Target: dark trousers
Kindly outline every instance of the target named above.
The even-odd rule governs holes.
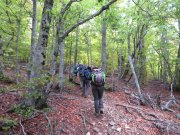
[[[82,87],[83,92],[83,96],[86,96],[86,98],[89,94],[90,88],[90,80],[85,80],[84,78],[83,83],[83,89]]]
[[[94,105],[96,114],[97,113],[99,113],[100,109],[104,108],[103,107],[103,100],[104,86],[98,86],[92,85],[92,91],[94,99]]]

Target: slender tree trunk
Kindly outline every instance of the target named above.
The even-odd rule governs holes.
[[[56,34],[56,41],[54,50],[52,56],[52,61],[50,71],[51,76],[53,77],[55,75],[56,71],[56,64],[59,51],[59,41],[58,40],[60,35],[61,27],[61,18],[60,16],[58,23]]]
[[[18,17],[16,18],[17,20],[16,21],[17,25],[17,29],[16,42],[16,83],[18,86],[19,82],[20,71],[20,67],[19,63],[20,65],[19,60],[19,43],[21,28],[21,13],[22,5],[21,7],[22,1],[20,1],[19,4],[19,8]],[[16,93],[18,95],[19,95],[17,90]]]
[[[135,80],[135,84],[137,88],[138,92],[138,95],[140,99],[140,102],[143,104],[145,104],[145,101],[141,91],[137,76],[135,72],[133,64],[132,59],[130,55],[131,54],[130,39],[130,33],[128,33],[128,59],[131,69],[132,72]]]
[[[20,72],[19,59],[19,44],[20,32],[21,18],[20,19],[21,13],[21,8],[19,12],[19,17],[17,19],[17,29],[16,44],[16,84],[19,84],[19,76]]]
[[[52,57],[54,52],[55,46],[56,42],[55,44],[56,30],[56,21],[53,17],[52,22],[53,20],[52,25],[52,34],[51,41],[50,46],[51,44],[50,49],[50,55],[51,59],[49,59],[48,63],[47,61],[48,65],[52,66],[51,65],[52,58],[51,55]]]
[[[178,62],[176,62],[175,74],[175,78],[173,84],[173,89],[176,90],[180,91],[180,61],[179,63],[180,59],[180,39],[179,41],[179,45],[178,52],[177,56]],[[180,18],[178,18],[178,22],[179,32],[179,40],[180,38]]]
[[[115,85],[114,72],[114,56],[115,50],[115,46],[113,44],[112,53],[112,75],[111,73],[112,81],[112,91],[116,90],[115,89]]]
[[[78,51],[78,47],[79,33],[79,28],[77,26],[76,31],[76,42],[74,56],[74,67],[77,63],[77,57]]]
[[[107,29],[106,20],[106,14],[105,16],[106,12],[104,10],[103,14],[102,29],[102,72],[103,70],[106,74],[107,70],[106,72],[107,68],[107,50],[106,47],[107,49],[106,40],[106,33]]]
[[[119,75],[119,79],[121,79],[122,74],[123,76],[124,68],[124,58],[123,57],[120,53],[119,51],[118,53],[118,68],[119,72],[118,70]]]
[[[86,35],[86,33],[84,34],[85,38],[85,41],[87,45],[87,52],[88,62],[88,66],[91,66],[91,54],[92,56],[91,52],[92,54],[91,49],[91,44],[89,38],[90,38],[88,34],[88,31]]]
[[[32,26],[31,41],[31,47],[30,58],[28,66],[29,65],[28,69],[29,67],[28,71],[29,69],[28,74],[28,79],[30,79],[32,81],[33,75],[34,77],[33,64],[35,62],[31,61],[33,60],[33,56],[36,55],[34,53],[36,45],[35,46],[36,40],[36,29],[37,25],[36,21],[37,23],[36,16],[36,0],[32,0],[33,2],[33,11],[32,22]],[[30,76],[31,74],[32,76]]]
[[[1,34],[0,37],[0,77],[3,77],[4,75],[4,71],[3,58],[3,43],[1,39]]]
[[[72,38],[72,33],[71,35],[71,40],[69,54],[69,80],[73,80],[73,77],[71,72],[72,68],[72,47],[73,43]]]
[[[146,82],[146,75],[147,77],[146,72],[146,58],[145,51],[144,38],[146,34],[145,32],[146,28],[146,27],[144,24],[142,27],[140,39],[139,50],[140,54],[139,59],[140,66],[139,71],[139,80],[140,84],[145,84]]]
[[[90,66],[92,66],[92,49],[91,40],[89,40],[89,51],[90,55],[89,53],[90,57]]]
[[[144,105],[145,101],[142,94],[139,83],[138,79],[136,75],[132,61],[131,57],[129,54],[128,59],[130,64],[131,70],[133,74],[135,80],[135,84],[138,91],[138,95],[140,99],[141,103],[143,103]]]
[[[161,37],[161,41],[162,51],[162,55],[164,56],[163,63],[163,82],[165,86],[167,82],[167,66],[166,61],[167,57],[165,56],[167,56],[166,51],[166,31],[164,30]]]

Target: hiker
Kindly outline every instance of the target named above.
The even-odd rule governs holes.
[[[71,79],[70,77],[71,81],[76,82],[77,78],[78,70],[78,64],[77,64],[71,68]]]
[[[89,93],[91,80],[92,78],[91,79],[92,72],[91,67],[88,66],[84,71],[83,85],[82,92],[83,90],[83,95],[86,99],[88,97]]]
[[[100,69],[96,67],[95,66],[92,70],[92,79],[91,83],[92,87],[92,91],[94,99],[94,103],[95,113],[96,116],[99,116],[99,114],[103,114],[103,95],[104,91],[105,77],[105,73]]]
[[[80,81],[80,86],[81,90],[83,87],[84,73],[85,68],[86,70],[86,65],[80,64],[78,66],[78,70]]]

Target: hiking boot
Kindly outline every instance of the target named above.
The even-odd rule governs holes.
[[[100,114],[103,114],[104,113],[102,109],[100,110]]]
[[[84,96],[84,98],[88,98],[88,96]]]

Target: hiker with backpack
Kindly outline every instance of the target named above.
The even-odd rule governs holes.
[[[87,67],[85,66],[87,65],[81,64],[78,65],[78,70],[80,81],[80,87],[82,90],[83,86],[84,75],[84,71]]]
[[[86,99],[87,98],[89,94],[90,88],[91,78],[92,80],[91,76],[92,74],[91,67],[88,66],[84,71],[83,85],[83,89],[82,87],[83,91],[83,95]]]
[[[70,80],[71,81],[75,83],[76,83],[78,72],[78,66],[80,65],[77,64],[72,67],[71,68],[71,73],[69,78]]]
[[[103,95],[104,91],[105,77],[105,73],[100,69],[96,67],[95,66],[92,70],[92,79],[91,83],[92,87],[92,91],[94,99],[94,105],[95,111],[95,115],[98,116],[101,114],[103,114]]]

